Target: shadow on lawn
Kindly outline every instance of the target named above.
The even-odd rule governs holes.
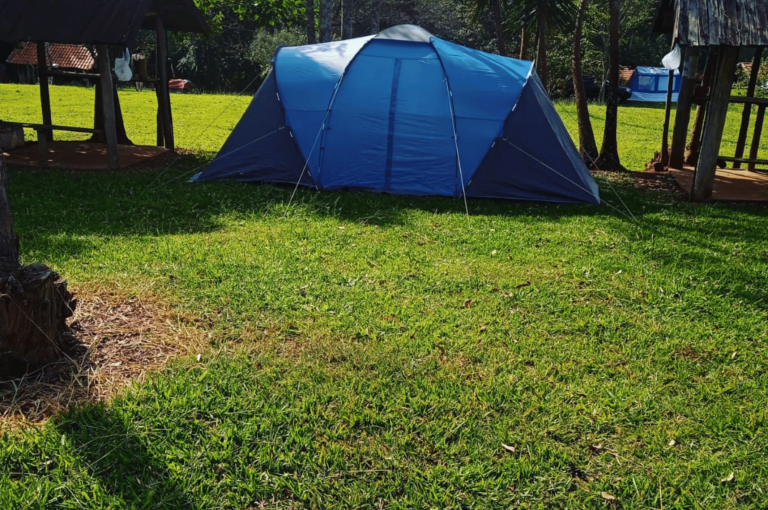
[[[138,431],[133,423],[118,413],[99,404],[72,411],[58,418],[55,426],[62,439],[62,444],[67,450],[74,451],[82,463],[81,468],[98,481],[105,492],[119,499],[127,508],[190,508],[195,506],[192,497],[179,486],[165,465],[149,452],[146,445],[151,439]]]

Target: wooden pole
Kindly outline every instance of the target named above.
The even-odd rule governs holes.
[[[699,47],[687,47],[685,50],[685,56],[681,78],[681,88],[679,93],[672,138],[672,143],[669,161],[669,168],[682,168],[684,164],[684,157],[687,133],[691,115],[692,97],[697,72],[699,51]]]
[[[99,44],[97,48],[100,77],[101,91],[102,96],[101,100],[104,114],[104,130],[107,147],[108,159],[108,165],[110,169],[115,169],[119,168],[119,158],[116,127],[115,104],[114,102],[112,72],[110,62],[108,46],[105,44]]]
[[[158,93],[159,107],[163,125],[164,142],[167,149],[173,151],[175,147],[170,102],[170,97],[168,87],[168,74],[167,70],[168,48],[168,44],[166,32],[161,15],[156,15],[156,22],[157,51],[158,67]]]
[[[747,134],[749,126],[752,105],[745,103],[742,115],[742,120],[734,157],[738,159],[743,157]],[[757,82],[759,69],[761,63],[762,51],[762,47],[758,47],[755,51],[746,97],[754,97],[754,94]],[[733,163],[733,168],[740,168],[741,162],[737,160]]]
[[[718,58],[718,67],[712,88],[702,137],[700,154],[694,178],[693,197],[697,200],[705,200],[711,197],[715,178],[716,166],[724,129],[739,51],[740,47],[730,46],[721,46]]]
[[[666,100],[665,107],[665,115],[663,127],[661,157],[662,168],[666,168],[669,164],[669,142],[668,138],[671,110],[672,95],[674,86],[674,69],[669,69]]]
[[[753,171],[755,170],[755,165],[754,160],[758,158],[758,153],[763,126],[766,108],[766,105],[762,104],[758,106],[757,117],[753,135],[752,144],[750,148],[750,155],[749,159],[752,161],[748,164],[748,170]]]
[[[48,125],[52,125],[52,117],[48,79],[45,72],[47,70],[46,47],[46,42],[37,42],[38,77],[40,88],[41,101],[43,120],[43,124]],[[45,132],[48,141],[53,141],[53,132],[50,130]]]
[[[695,167],[698,161],[701,141],[701,135],[706,114],[710,91],[712,82],[712,78],[715,72],[718,55],[718,46],[709,46],[707,54],[707,59],[702,81],[700,95],[706,95],[704,102],[697,105],[696,112],[690,136],[688,147],[685,158],[685,163]]]

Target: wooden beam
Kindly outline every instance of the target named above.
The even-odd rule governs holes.
[[[734,75],[738,58],[739,47],[731,46],[721,46],[719,53],[717,69],[714,80],[703,131],[700,154],[694,178],[693,197],[697,200],[705,200],[711,198],[714,182],[718,155],[722,139],[729,102],[729,98],[734,79]]]
[[[108,157],[108,165],[110,169],[115,169],[119,168],[119,156],[118,149],[114,98],[113,93],[113,85],[108,46],[105,44],[99,44],[97,48],[101,90],[101,99],[104,116],[104,130],[106,141]]]
[[[766,108],[766,104],[760,104],[758,107],[757,117],[753,135],[752,143],[750,149],[750,153],[748,166],[748,170],[753,171],[755,170],[755,165],[759,149],[761,134],[763,126]]]
[[[46,42],[37,42],[38,73],[43,120],[43,124],[52,124],[52,117],[51,108],[49,87],[45,72],[47,70],[46,47]],[[48,141],[53,141],[53,135],[51,131],[44,133]]]
[[[742,120],[737,142],[735,154],[735,158],[742,158],[746,142],[747,133],[749,126],[752,106],[749,104],[745,104],[742,114]],[[759,69],[762,55],[762,47],[756,48],[746,95],[746,97],[754,97],[754,94],[757,82]],[[741,162],[736,160],[733,168],[740,168]]]
[[[174,139],[170,100],[170,96],[168,88],[168,68],[167,64],[168,56],[168,44],[167,35],[161,15],[156,15],[156,22],[157,51],[158,67],[158,93],[159,107],[163,125],[163,131],[165,147],[170,150],[174,150]]]
[[[674,85],[674,69],[669,69],[666,99],[665,106],[665,116],[663,126],[661,157],[662,168],[665,168],[669,166],[669,142],[668,138],[671,109],[672,96]]]
[[[705,70],[704,70],[701,88],[706,97],[703,101],[697,99],[697,107],[693,125],[691,129],[690,139],[684,162],[695,167],[698,160],[701,141],[701,135],[706,114],[707,104],[709,100],[712,78],[715,72],[718,52],[718,46],[710,46],[708,49]]]
[[[695,84],[698,65],[699,47],[686,47],[685,54],[681,76],[681,86],[679,94],[672,137],[672,143],[669,162],[669,167],[679,169],[683,167],[687,133],[691,115],[692,100],[692,96]]]

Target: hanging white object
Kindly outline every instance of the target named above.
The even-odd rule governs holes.
[[[681,62],[681,51],[679,45],[676,44],[673,50],[662,58],[662,63],[665,68],[675,70],[680,68]]]
[[[115,59],[115,73],[118,80],[123,82],[130,81],[133,75],[133,74],[130,68],[131,56],[129,51],[126,47],[123,57]]]

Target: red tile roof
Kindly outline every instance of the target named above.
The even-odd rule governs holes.
[[[624,68],[619,70],[619,81],[620,83],[624,83],[628,82],[632,75],[634,71],[634,69]]]
[[[46,63],[50,66],[52,57],[54,66],[60,69],[74,69],[86,71],[92,70],[95,66],[95,61],[89,50],[85,46],[79,45],[60,44],[52,43],[48,46],[46,58]],[[11,53],[6,62],[9,64],[24,65],[37,65],[37,53],[36,44],[32,43],[23,43],[22,46],[16,49]]]

